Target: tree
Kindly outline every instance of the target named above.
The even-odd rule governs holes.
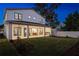
[[[4,24],[2,24],[1,26],[0,24],[0,29],[3,29],[4,28]]]
[[[69,31],[79,31],[79,14],[76,10],[75,12],[68,15],[68,18],[67,16],[65,23],[64,21],[65,25],[63,28],[64,30]]]
[[[57,9],[60,4],[54,3],[49,4],[47,3],[36,3],[35,6],[35,10],[45,18],[46,18],[46,22],[49,23],[46,25],[49,25],[53,27],[56,27],[59,23],[59,21],[57,19],[57,14],[55,13],[55,9]]]

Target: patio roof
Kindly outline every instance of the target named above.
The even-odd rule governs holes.
[[[27,25],[39,26],[49,27],[51,27],[44,24],[36,23],[32,22],[20,21],[9,20],[7,21],[6,22],[6,23],[15,24]]]

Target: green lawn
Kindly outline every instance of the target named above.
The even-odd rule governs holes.
[[[79,39],[71,38],[64,38],[50,37],[44,37],[42,38],[33,38],[28,40],[28,39],[23,40],[25,39],[20,40],[21,44],[17,43],[17,42],[14,44],[13,45],[5,39],[2,40],[1,38],[0,42],[0,55],[31,55],[38,56],[36,55],[41,56],[59,56],[64,54],[64,52],[65,52],[72,47],[77,43],[79,42]],[[21,52],[22,51],[24,52]]]
[[[8,43],[10,42],[5,39],[0,39],[0,56],[9,56],[18,55],[16,49],[12,46],[10,45],[12,44]]]

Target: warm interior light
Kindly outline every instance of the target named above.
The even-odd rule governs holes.
[[[37,29],[33,28],[32,29],[32,30],[35,34],[37,31]]]

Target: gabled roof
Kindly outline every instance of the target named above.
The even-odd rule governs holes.
[[[5,11],[6,14],[6,10],[34,10],[32,11],[36,12],[34,8],[6,8]],[[44,17],[37,12],[41,17],[45,19]],[[4,15],[5,17],[5,14]]]

